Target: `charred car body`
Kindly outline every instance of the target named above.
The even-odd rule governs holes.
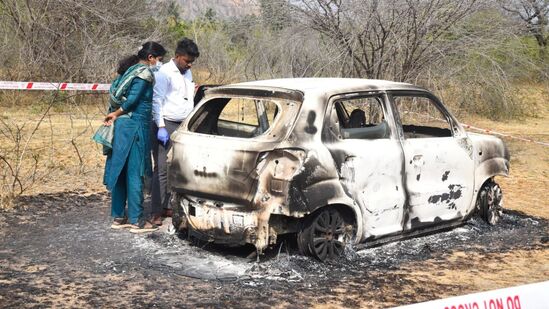
[[[172,136],[173,147],[169,157],[169,186],[173,192],[174,226],[202,239],[230,245],[253,244],[260,251],[275,243],[278,235],[296,232],[299,249],[322,260],[342,254],[345,244],[373,243],[459,224],[477,212],[491,224],[496,224],[501,214],[502,192],[494,180],[495,175],[509,175],[509,153],[501,140],[492,136],[467,133],[436,97],[428,91],[410,84],[376,80],[314,78],[310,79],[284,79],[249,82],[218,87],[207,90],[204,98],[194,111]]]

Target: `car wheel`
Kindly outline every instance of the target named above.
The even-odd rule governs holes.
[[[484,184],[479,193],[477,200],[476,208],[479,213],[481,218],[491,225],[497,224],[500,220],[502,216],[503,212],[503,194],[501,189],[499,185],[491,180]]]
[[[311,255],[322,261],[329,259],[336,259],[344,254],[345,247],[351,240],[353,236],[353,225],[346,221],[338,210],[330,207],[327,207],[315,213],[304,221],[303,227],[297,236],[297,241],[300,252],[306,255]]]

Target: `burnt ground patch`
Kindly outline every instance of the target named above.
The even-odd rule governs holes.
[[[446,265],[449,257],[457,252],[493,259],[515,251],[544,251],[548,249],[548,220],[513,211],[506,212],[500,225],[492,227],[475,218],[462,226],[449,231],[387,244],[357,251],[348,250],[346,258],[341,261],[324,263],[296,254],[290,241],[283,240],[256,263],[255,259],[246,259],[250,248],[234,249],[198,244],[164,232],[158,232],[148,235],[139,235],[109,229],[109,197],[105,194],[84,195],[80,192],[67,192],[53,195],[39,195],[21,198],[13,210],[0,212],[0,307],[118,307],[122,306],[153,307],[305,307],[325,303],[336,304],[346,307],[357,307],[369,304],[376,307],[434,299],[453,291],[460,293],[462,289],[456,283],[437,284],[408,277],[403,270],[427,268],[434,272],[451,267]],[[451,266],[459,271],[460,262]]]

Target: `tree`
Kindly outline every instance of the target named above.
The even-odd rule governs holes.
[[[126,54],[135,53],[140,45],[146,40],[159,35],[155,32],[156,27],[150,27],[152,8],[147,0],[1,0],[0,5],[0,33],[11,43],[0,51],[1,56],[15,60],[10,65],[13,72],[17,72],[17,76],[11,76],[19,79],[85,81],[110,81],[113,69],[119,59]]]
[[[259,5],[262,19],[264,24],[271,28],[273,30],[280,30],[287,26],[290,20],[289,9],[289,5],[288,0],[259,0]]]
[[[385,1],[369,0],[292,0],[292,10],[299,15],[302,22],[327,38],[340,53],[339,61],[347,64],[349,76],[381,79],[384,78],[405,81],[413,79],[429,63],[439,58],[448,46],[443,46],[447,42],[444,36],[450,28],[474,11],[479,1],[475,0],[456,1],[452,0],[389,0]]]
[[[549,41],[549,0],[514,0],[510,1],[506,1],[503,5],[503,8],[507,11],[516,15],[524,22],[529,33],[536,39],[539,49],[540,58],[545,59],[547,56],[547,48]]]

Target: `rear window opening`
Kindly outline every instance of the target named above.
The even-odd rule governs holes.
[[[198,133],[228,137],[247,138],[253,138],[264,135],[272,130],[280,118],[282,107],[280,100],[269,98],[229,97],[214,98],[206,102],[199,111],[195,114],[190,122],[189,131]],[[273,132],[272,137],[277,137]]]

